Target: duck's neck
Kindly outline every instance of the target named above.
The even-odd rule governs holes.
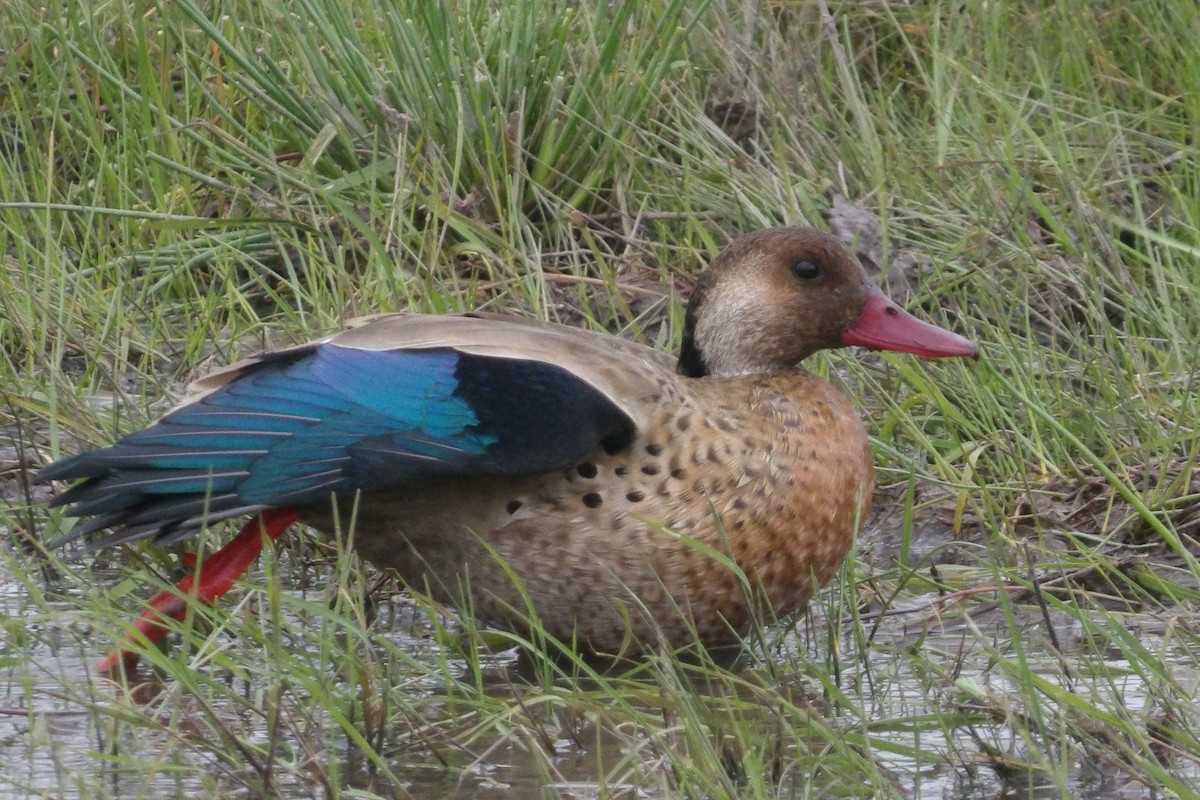
[[[711,268],[696,281],[685,315],[684,326],[676,372],[686,378],[729,378],[756,375],[770,375],[796,368],[801,360],[819,348],[815,346],[808,348],[797,347],[797,338],[803,341],[816,338],[801,324],[779,325],[775,312],[776,298],[769,295],[769,289],[754,283],[730,286],[728,282],[715,288]],[[794,335],[798,327],[801,334]]]
[[[696,283],[685,315],[684,328],[676,370],[679,375],[689,378],[724,378],[775,373],[795,366],[775,356],[776,348],[762,338],[761,333],[767,326],[756,321],[756,310],[765,305],[744,294],[726,294],[706,301],[705,296],[710,290],[706,272]],[[748,330],[755,331],[758,336],[750,337],[743,334]]]
[[[693,378],[701,378],[710,374],[699,350],[696,346],[691,332],[685,329],[677,364],[677,373],[684,377]]]
[[[696,310],[699,304],[700,296],[706,289],[706,274],[702,275],[695,285],[685,315],[685,322],[676,370],[679,375],[690,378],[701,378],[709,375],[710,371],[696,342],[696,328],[697,314]]]

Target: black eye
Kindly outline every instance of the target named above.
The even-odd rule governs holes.
[[[803,281],[813,281],[822,277],[824,273],[821,267],[813,262],[806,260],[800,260],[792,264],[792,273],[799,279]]]

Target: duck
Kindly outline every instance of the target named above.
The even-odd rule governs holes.
[[[801,363],[818,350],[855,346],[932,358],[979,356],[972,341],[906,313],[870,281],[854,254],[834,236],[811,228],[785,227],[756,231],[733,240],[697,278],[687,306],[678,358],[614,335],[491,313],[378,315],[319,341],[250,358],[195,382],[190,398],[149,427],[43,468],[35,480],[72,483],[49,502],[80,521],[55,544],[84,539],[90,551],[149,538],[162,546],[179,542],[222,520],[250,516],[240,532],[177,585],[151,599],[121,645],[98,666],[102,672],[137,660],[138,649],[167,635],[166,618],[183,619],[191,602],[212,603],[231,587],[265,546],[299,521],[325,533],[352,531],[353,547],[363,558],[439,602],[465,610],[486,624],[526,632],[533,618],[551,636],[598,653],[618,653],[632,642],[653,646],[721,648],[741,642],[756,620],[783,618],[800,610],[843,564],[872,500],[873,466],[867,430],[849,399]]]

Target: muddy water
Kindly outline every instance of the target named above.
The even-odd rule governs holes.
[[[232,750],[227,742],[205,742],[211,732],[189,726],[186,715],[202,711],[180,687],[168,687],[169,700],[155,707],[161,725],[115,725],[114,716],[143,713],[94,676],[90,669],[104,649],[77,610],[84,602],[68,594],[53,602],[33,598],[39,582],[17,574],[13,558],[0,559],[0,612],[5,634],[0,656],[0,798],[185,797],[255,797],[263,780],[242,765],[221,763],[212,753]],[[442,747],[434,759],[424,749],[392,749],[388,764],[403,785],[390,785],[372,779],[369,762],[340,735],[314,736],[317,740],[342,742],[334,750],[338,785],[358,785],[385,797],[522,799],[533,797],[662,797],[660,779],[632,774],[626,784],[612,778],[611,766],[627,756],[627,744],[594,727],[585,734],[550,730],[556,756],[532,755],[522,742],[476,740],[470,752]],[[871,720],[915,719],[944,712],[947,704],[970,702],[966,695],[904,654],[919,635],[925,652],[943,651],[960,684],[977,687],[980,698],[1014,696],[1018,691],[988,653],[990,642],[1006,653],[1010,626],[996,614],[942,622],[933,614],[898,614],[880,626],[864,662],[849,647],[842,654],[842,686],[863,699]],[[1066,787],[1039,785],[1037,777],[1005,781],[982,759],[980,741],[1000,752],[1028,756],[1028,742],[1017,739],[1010,726],[997,723],[943,731],[934,723],[927,729],[903,727],[873,734],[906,749],[917,745],[929,756],[921,763],[877,748],[875,758],[894,775],[900,792],[912,797],[963,798],[1015,796],[1155,798],[1152,789],[1127,781],[1102,763],[1081,763]],[[1137,712],[1151,703],[1148,688],[1116,652],[1100,665],[1114,677],[1108,684],[1126,709]],[[398,646],[436,662],[430,638],[417,630],[411,608],[392,615],[388,635]],[[320,781],[301,767],[279,770],[269,778],[276,796],[302,798],[326,795]],[[1061,669],[1040,641],[1044,620],[1030,617],[1028,631],[1029,668],[1051,682],[1060,682]],[[231,733],[265,746],[271,737],[257,719],[232,706],[211,709]],[[1195,685],[1196,654],[1166,649],[1165,658],[1176,665],[1176,680]],[[1076,641],[1080,634],[1066,617],[1052,619],[1060,644]],[[496,663],[494,679],[499,687],[512,675],[513,661],[502,658]],[[440,688],[427,678],[412,685],[412,691],[436,697]],[[309,709],[308,725],[336,727],[319,709]],[[1152,651],[1158,634],[1153,620],[1146,619],[1145,642]],[[450,661],[451,678],[467,678],[465,666]],[[292,764],[303,763],[305,754],[293,743]],[[246,686],[235,690],[249,696],[262,687]],[[94,581],[106,584],[113,576],[94,575]]]

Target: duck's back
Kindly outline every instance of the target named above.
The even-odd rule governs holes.
[[[631,418],[646,407],[646,394],[674,372],[674,360],[658,350],[617,337],[558,324],[482,312],[453,315],[383,314],[352,321],[346,330],[315,343],[244,360],[196,381],[191,387],[196,393],[190,403],[238,378],[255,365],[326,344],[368,353],[448,350],[485,359],[500,359],[558,366],[604,395]]]

